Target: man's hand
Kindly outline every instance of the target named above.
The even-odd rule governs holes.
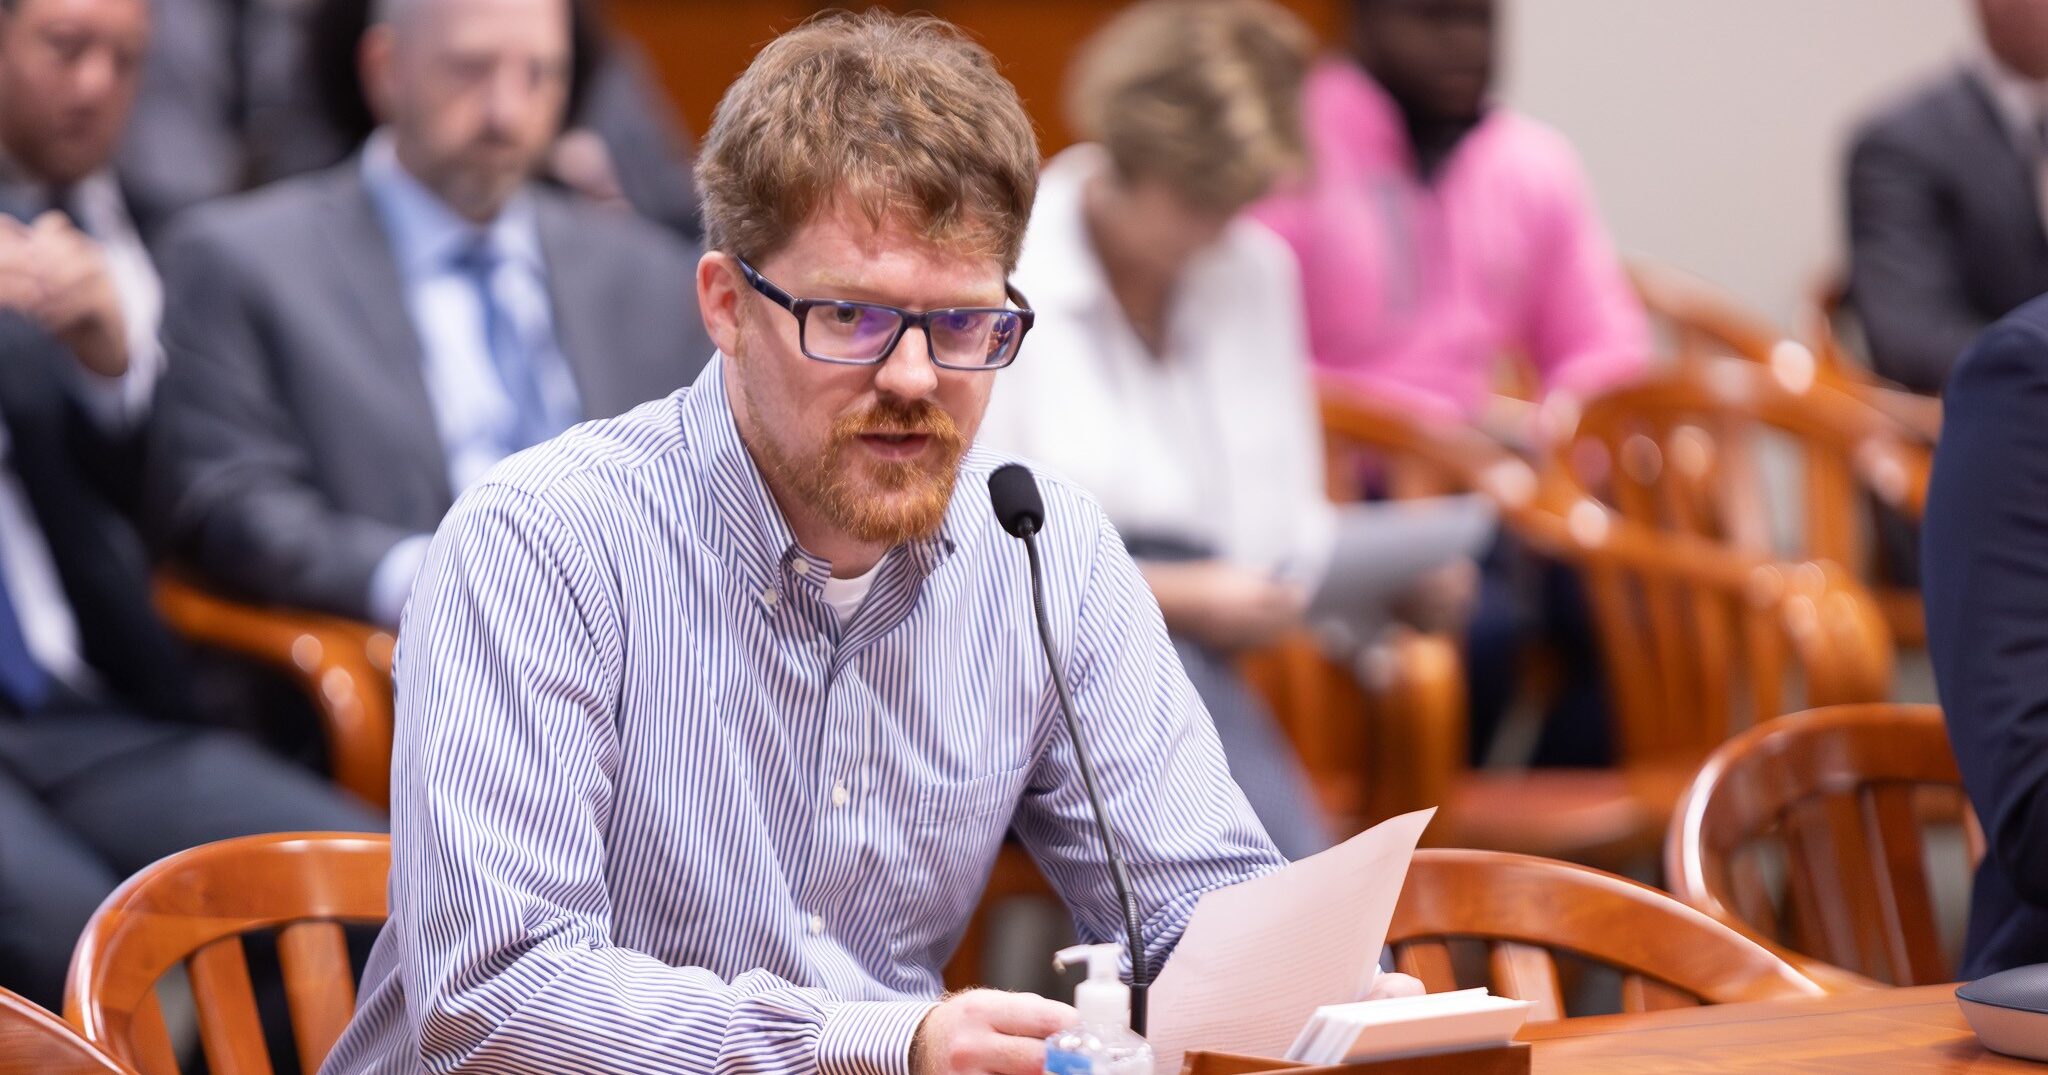
[[[83,366],[104,377],[119,377],[127,371],[129,361],[125,320],[112,276],[101,247],[60,213],[52,212],[37,218],[32,229],[42,257],[46,294],[40,308],[30,314],[70,347]]]
[[[30,226],[0,215],[0,306],[28,317],[68,346],[83,366],[101,376],[118,377],[126,372],[129,360],[125,320],[113,280],[101,248],[60,213],[51,212],[40,217]]]
[[[1426,989],[1421,981],[1407,974],[1384,972],[1377,975],[1372,985],[1361,999],[1369,1001],[1419,996],[1426,994]]]
[[[911,1048],[912,1075],[1042,1075],[1045,1058],[1045,1039],[1077,1021],[1075,1010],[1068,1005],[1030,994],[975,989],[951,996],[931,1011],[920,1025]]]
[[[586,128],[575,128],[564,133],[556,141],[547,159],[547,167],[550,174],[569,188],[602,205],[630,211],[631,205],[624,193],[611,152],[601,136]]]

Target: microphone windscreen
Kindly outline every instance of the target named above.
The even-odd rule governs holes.
[[[1007,532],[1020,538],[1041,531],[1044,521],[1044,506],[1032,472],[1023,465],[1011,463],[998,468],[988,478],[992,505],[999,524]]]

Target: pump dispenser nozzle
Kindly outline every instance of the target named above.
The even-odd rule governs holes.
[[[1088,968],[1088,978],[1076,988],[1075,1006],[1082,1024],[1128,1027],[1130,1020],[1130,989],[1120,978],[1118,973],[1122,950],[1117,944],[1098,944],[1069,947],[1057,953],[1054,960],[1055,968],[1062,969],[1085,960]]]

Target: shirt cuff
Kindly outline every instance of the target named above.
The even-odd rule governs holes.
[[[874,1002],[848,1002],[828,1012],[816,1046],[819,1075],[908,1075],[910,1064],[909,1052],[916,1032],[937,1002],[929,1001],[878,1001]]]
[[[431,535],[420,534],[405,538],[393,546],[378,563],[372,575],[367,604],[370,617],[380,627],[397,628],[417,574],[423,564],[431,542]]]
[[[91,371],[75,361],[68,363],[74,396],[103,431],[116,435],[125,433],[137,427],[148,412],[160,365],[160,352],[132,350],[128,371],[118,376],[110,377]]]

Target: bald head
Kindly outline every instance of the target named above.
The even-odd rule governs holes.
[[[376,118],[393,133],[402,165],[458,213],[479,223],[492,219],[542,159],[559,129],[569,90],[572,34],[569,0],[378,0],[363,46],[363,79]]]

